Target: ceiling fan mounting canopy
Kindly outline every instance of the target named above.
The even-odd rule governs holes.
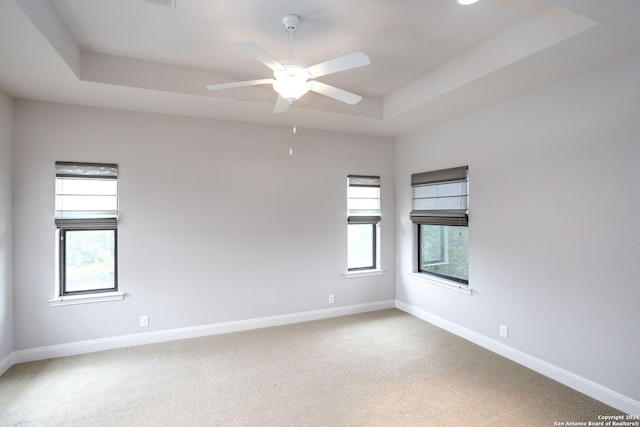
[[[300,18],[295,15],[285,15],[281,21],[289,33],[290,39],[289,59],[278,61],[254,43],[247,41],[238,42],[235,44],[268,67],[273,71],[274,79],[265,79],[210,85],[205,88],[212,90],[218,90],[265,84],[271,84],[279,96],[274,109],[275,113],[287,111],[289,105],[305,94],[310,90],[351,105],[356,105],[363,97],[315,80],[309,80],[326,75],[359,67],[370,64],[370,60],[363,52],[356,52],[323,62],[310,67],[304,62],[293,59],[293,34],[299,26]]]
[[[287,31],[294,31],[297,29],[300,22],[300,18],[296,15],[285,15],[282,20],[283,23]]]

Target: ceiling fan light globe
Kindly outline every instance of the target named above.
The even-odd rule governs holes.
[[[309,91],[311,87],[311,82],[307,81],[307,79],[295,76],[283,76],[272,83],[274,89],[278,94],[291,103],[298,99]]]

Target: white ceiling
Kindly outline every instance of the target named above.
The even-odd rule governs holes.
[[[363,101],[353,107],[311,92],[295,103],[296,124],[303,127],[393,136],[479,108],[589,70],[640,53],[640,2],[636,0],[481,0],[472,6],[461,6],[454,0],[236,0],[232,1],[174,0],[174,6],[157,5],[147,0],[1,0],[0,5],[0,89],[14,97],[95,106],[280,125],[289,124],[289,114],[273,114],[272,109],[277,96],[269,85],[209,92],[204,85],[272,77],[269,69],[233,44],[241,40],[253,41],[277,59],[288,58],[288,34],[281,22],[285,14],[298,14],[302,21],[295,35],[295,58],[313,64],[361,50],[371,58],[371,65],[323,77],[318,80],[364,96]]]

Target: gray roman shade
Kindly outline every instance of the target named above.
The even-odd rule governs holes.
[[[56,226],[72,229],[116,228],[118,217],[118,190],[117,186],[118,166],[114,164],[80,163],[73,162],[56,162],[56,175],[55,222]]]
[[[417,224],[461,226],[468,226],[468,166],[415,174],[411,175],[411,182],[413,194],[413,204],[410,216],[412,221]]]
[[[348,175],[348,224],[375,224],[381,221],[380,206],[380,176],[372,176]]]

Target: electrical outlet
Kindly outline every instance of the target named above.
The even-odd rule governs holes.
[[[148,327],[149,325],[149,319],[148,315],[143,315],[141,316],[140,317],[140,327]]]
[[[506,338],[508,337],[508,329],[506,325],[500,325],[500,336]]]
[[[333,304],[335,301],[334,296],[332,293],[330,296],[329,294],[328,302],[329,304]]]

